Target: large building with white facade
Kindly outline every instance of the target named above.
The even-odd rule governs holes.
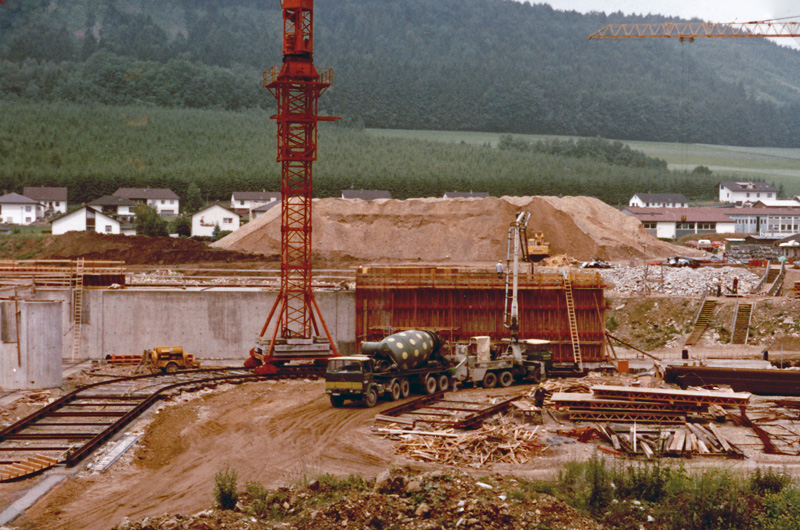
[[[677,193],[637,193],[629,200],[629,206],[633,207],[682,208],[689,208],[688,200],[683,194]]]
[[[162,216],[177,216],[180,211],[180,200],[177,194],[168,189],[148,188],[120,188],[112,195],[126,198],[137,204],[145,204],[155,209],[158,214]]]
[[[64,214],[67,212],[67,199],[68,191],[66,187],[25,187],[23,190],[23,196],[38,202],[43,206],[45,216]]]
[[[236,231],[240,226],[240,216],[236,213],[220,205],[214,204],[196,213],[192,217],[192,224],[191,235],[210,237],[214,235],[214,232],[217,226],[220,231]]]
[[[752,204],[760,200],[773,200],[777,199],[777,189],[773,186],[764,182],[760,182],[740,181],[741,182],[721,182],[719,185],[719,201],[725,203],[743,204],[748,203]]]
[[[44,215],[44,208],[42,204],[32,199],[16,193],[11,193],[0,196],[0,222],[7,224],[20,225],[28,225],[33,223]]]
[[[120,222],[92,207],[86,206],[69,214],[60,217],[52,221],[52,235],[60,235],[74,231],[93,231],[105,234],[121,234],[121,226]]]

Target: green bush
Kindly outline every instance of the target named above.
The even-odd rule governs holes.
[[[217,472],[215,476],[214,499],[216,506],[224,510],[233,510],[237,503],[239,497],[237,481],[238,475],[235,469],[227,468]]]

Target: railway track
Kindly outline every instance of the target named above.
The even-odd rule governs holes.
[[[74,466],[123,429],[158,400],[172,393],[222,383],[238,383],[255,380],[318,377],[324,374],[324,367],[303,366],[282,366],[278,374],[258,375],[251,370],[242,368],[202,369],[166,374],[155,374],[117,378],[81,387],[0,431],[0,482],[18,480],[57,465]]]

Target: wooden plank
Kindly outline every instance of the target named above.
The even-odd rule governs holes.
[[[714,435],[718,441],[725,452],[731,452],[731,447],[725,439],[721,435],[718,430],[716,426],[710,423],[707,427]]]

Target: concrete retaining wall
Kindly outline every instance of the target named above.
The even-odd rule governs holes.
[[[56,387],[62,385],[62,301],[5,301],[0,303],[0,387],[4,390],[30,389]]]
[[[81,358],[99,359],[109,354],[136,355],[151,347],[178,345],[201,359],[245,359],[264,323],[278,293],[257,290],[233,289],[206,290],[86,289],[84,293],[84,323],[82,327]],[[355,336],[354,309],[354,295],[352,291],[315,292],[317,302],[340,352],[344,354],[353,353]],[[68,347],[64,349],[65,358],[70,354]]]

